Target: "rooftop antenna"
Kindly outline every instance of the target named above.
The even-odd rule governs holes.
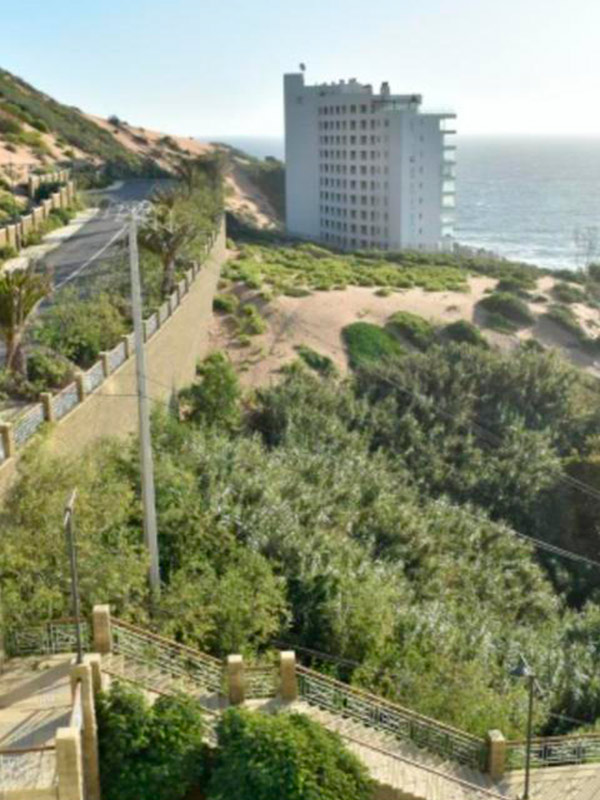
[[[304,73],[306,71],[306,67],[305,63],[300,63],[299,66],[300,70]]]

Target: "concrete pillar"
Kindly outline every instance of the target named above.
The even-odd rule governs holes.
[[[7,225],[6,228],[7,242],[8,246],[14,248],[12,249],[17,250],[18,246],[16,225]]]
[[[296,672],[296,657],[294,651],[280,651],[280,693],[281,699],[285,702],[292,702],[296,700],[298,696],[298,688]]]
[[[124,347],[125,357],[126,361],[131,355],[130,339],[128,335],[126,335],[122,337],[122,342]]]
[[[73,666],[71,673],[71,682],[74,695],[78,682],[81,688],[81,701],[83,722],[82,745],[84,768],[84,779],[86,790],[86,800],[100,800],[100,789],[99,766],[98,743],[92,672],[90,664],[84,664]]]
[[[42,206],[44,217],[44,219],[47,219],[53,207],[53,202],[51,198],[47,198],[42,201]]]
[[[9,423],[0,423],[0,435],[2,439],[4,451],[6,458],[14,457],[16,451],[12,425]]]
[[[0,228],[0,248],[5,248],[8,244],[8,236],[7,232],[6,227],[2,227],[4,228]]]
[[[83,372],[79,372],[75,374],[75,381],[77,388],[78,400],[80,403],[83,402],[86,396],[85,380],[85,376]]]
[[[487,733],[488,753],[488,767],[487,771],[493,781],[501,779],[505,772],[506,752],[506,740],[500,730],[492,730]]]
[[[102,690],[101,654],[97,653],[89,653],[84,656],[84,663],[90,667],[94,694],[96,694]]]
[[[58,800],[84,800],[84,781],[81,739],[80,732],[74,728],[58,728],[55,738],[58,786]]]
[[[108,654],[112,652],[112,637],[110,613],[110,605],[96,605],[93,609],[92,617],[93,633],[93,651],[100,654]]]
[[[50,197],[50,198],[52,205],[52,209],[59,209],[61,206],[61,199],[60,192],[54,192]]]
[[[244,702],[245,696],[244,667],[242,655],[229,655],[227,658],[227,679],[229,703],[232,705],[240,705]]]
[[[45,392],[40,394],[40,400],[43,406],[44,412],[44,417],[47,422],[53,422],[55,419],[54,410],[52,404],[53,393]]]
[[[68,192],[66,186],[62,186],[59,191],[61,208],[65,209],[69,206],[69,201]]]
[[[100,361],[102,361],[104,375],[106,379],[110,374],[110,365],[109,352],[104,351],[99,354]]]

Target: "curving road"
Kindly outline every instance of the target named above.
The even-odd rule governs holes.
[[[43,265],[53,272],[55,289],[59,289],[81,274],[90,270],[109,252],[123,234],[127,209],[147,198],[159,187],[163,187],[170,181],[160,180],[146,180],[141,179],[122,182],[112,189],[91,193],[101,199],[105,198],[110,201],[110,206],[81,227],[76,233],[47,255],[41,259]]]

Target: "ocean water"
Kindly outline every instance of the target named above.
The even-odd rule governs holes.
[[[492,251],[504,257],[528,262],[552,269],[580,267],[584,263],[587,245],[576,243],[576,231],[587,232],[582,239],[589,244],[597,238],[597,259],[600,260],[600,138],[457,137],[457,157],[456,240],[463,244]],[[283,142],[282,138],[222,137],[223,140],[260,158],[270,155],[283,158]]]

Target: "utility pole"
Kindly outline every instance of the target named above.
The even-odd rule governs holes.
[[[70,563],[73,614],[76,622],[77,660],[78,665],[83,663],[83,651],[81,629],[81,622],[80,603],[78,579],[77,558],[77,554],[74,530],[73,525],[74,505],[76,500],[77,490],[73,490],[65,507],[64,524]]]
[[[134,210],[130,219],[129,238],[131,284],[131,294],[136,356],[136,368],[139,426],[144,538],[150,557],[149,581],[153,600],[156,601],[160,595],[160,583],[155,494],[148,397],[146,387],[146,367],[142,315],[142,306],[136,219]]]

